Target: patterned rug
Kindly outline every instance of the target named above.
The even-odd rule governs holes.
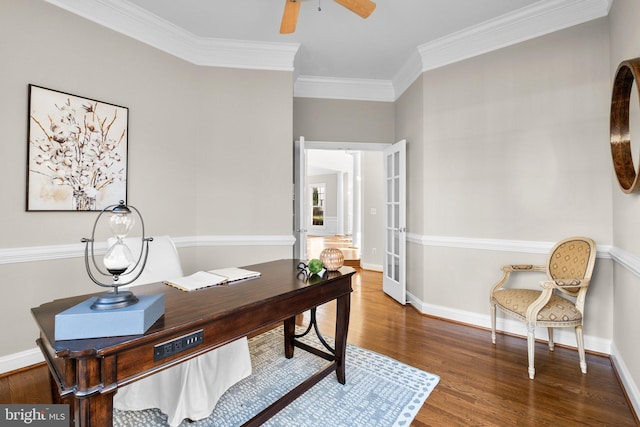
[[[412,367],[385,356],[348,344],[346,358],[346,384],[342,385],[337,381],[335,373],[330,374],[267,422],[264,426],[281,427],[308,427],[409,426],[428,396],[439,382],[438,376]],[[296,349],[293,359],[286,359],[283,353],[282,328],[277,328],[249,340],[253,371],[252,375],[232,386],[222,397],[209,417],[198,421],[183,421],[180,427],[226,427],[239,426],[324,366],[329,362],[300,349]],[[140,411],[124,411],[114,410],[114,427],[166,426],[166,415],[156,409]],[[322,348],[314,334],[310,334],[301,341]],[[333,341],[327,338],[328,343],[333,345]]]

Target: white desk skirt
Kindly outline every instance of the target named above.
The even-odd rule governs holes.
[[[247,338],[244,337],[221,347],[118,389],[114,397],[114,407],[120,410],[138,410],[157,408],[167,415],[169,426],[177,426],[184,419],[198,420],[209,416],[220,398],[229,387],[251,374],[252,370]]]

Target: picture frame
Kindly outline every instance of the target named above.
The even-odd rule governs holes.
[[[27,184],[26,211],[99,211],[122,200],[126,203],[128,168],[128,108],[35,85],[29,84]]]

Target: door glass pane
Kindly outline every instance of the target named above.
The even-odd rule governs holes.
[[[394,255],[398,255],[398,250],[400,241],[398,236],[398,232],[394,230],[393,235],[393,250],[391,251]]]
[[[393,176],[398,176],[400,163],[400,154],[399,152],[395,152],[393,158],[394,156],[394,163],[393,172],[394,170]]]
[[[393,189],[393,201],[397,203],[399,203],[400,192],[399,190],[400,182],[399,178],[395,178],[393,181],[394,188]]]
[[[319,226],[324,226],[324,211],[326,194],[325,193],[325,185],[321,185],[317,186],[312,186],[312,225]]]
[[[396,205],[393,205],[393,228],[398,229],[399,229],[400,226],[399,221],[400,214],[399,216],[399,210],[400,206],[398,204],[394,204]]]
[[[399,259],[398,257],[394,257],[393,273],[393,277],[395,281],[399,281]]]

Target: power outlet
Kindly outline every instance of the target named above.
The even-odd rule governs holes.
[[[158,361],[199,345],[204,342],[204,337],[203,330],[199,330],[194,332],[154,346],[154,361]]]

